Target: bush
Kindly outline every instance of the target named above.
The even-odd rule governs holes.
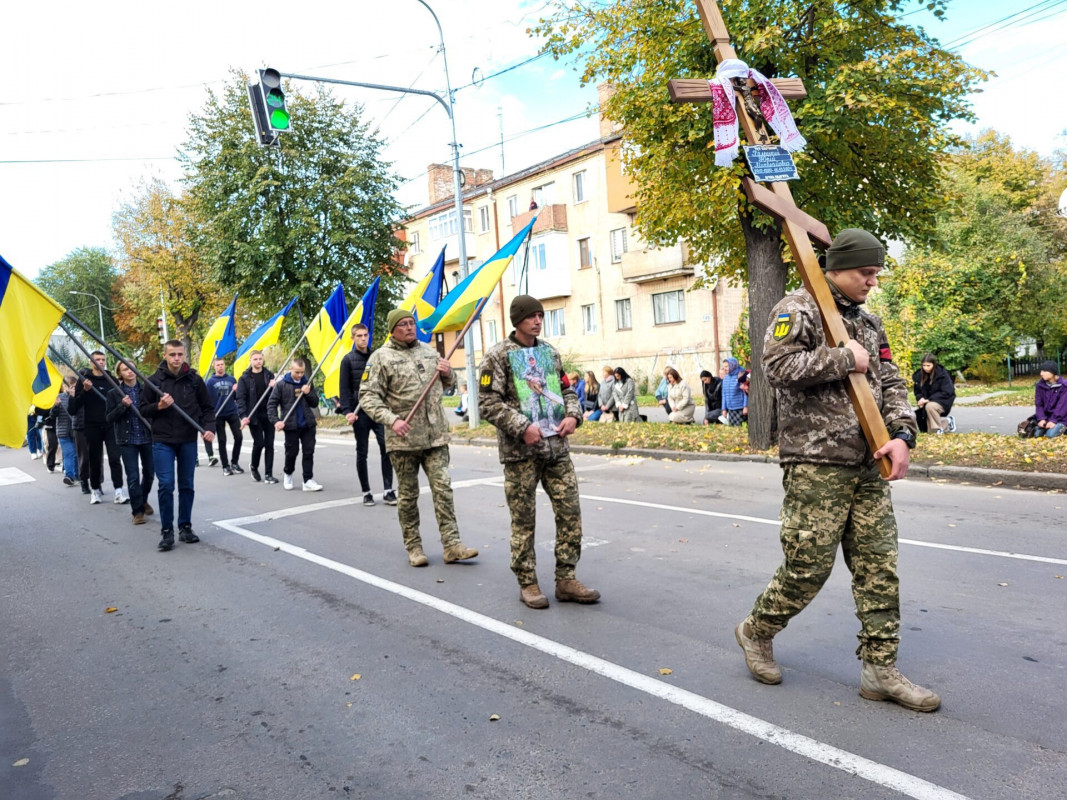
[[[986,383],[991,383],[1005,379],[1008,374],[1001,355],[991,354],[983,354],[977,358],[973,364],[966,369],[966,377]]]

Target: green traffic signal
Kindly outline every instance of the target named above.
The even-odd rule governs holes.
[[[288,112],[283,109],[276,109],[270,113],[270,124],[273,129],[278,130],[288,130],[290,123],[290,116]]]
[[[266,113],[266,121],[271,131],[278,132],[284,132],[290,130],[291,116],[287,109],[285,95],[281,87],[281,74],[273,68],[259,70],[260,80],[260,88]]]

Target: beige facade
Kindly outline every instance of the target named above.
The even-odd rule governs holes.
[[[684,241],[670,248],[651,249],[638,238],[634,225],[632,193],[617,156],[620,138],[609,132],[607,137],[516,174],[492,181],[484,170],[465,170],[464,202],[467,252],[472,269],[494,253],[537,215],[527,251],[522,248],[476,325],[475,360],[480,361],[483,350],[511,332],[507,311],[513,296],[526,292],[542,300],[546,313],[544,336],[559,349],[567,365],[598,372],[601,365],[622,366],[639,380],[672,365],[693,385],[703,368],[714,372],[729,352],[729,342],[743,308],[743,292],[720,281],[707,288],[693,288],[707,272],[705,264],[693,262]],[[433,165],[430,170],[431,195],[436,201],[405,222],[407,272],[415,281],[424,274],[446,244],[446,281],[451,288],[458,278],[458,240],[448,167]],[[451,359],[455,367],[465,366],[465,352],[461,345]],[[451,347],[454,333],[441,338],[440,347]],[[537,203],[537,211],[530,211],[531,199]]]

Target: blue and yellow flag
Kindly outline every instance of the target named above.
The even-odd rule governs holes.
[[[445,255],[444,246],[439,256],[429,271],[419,281],[398,307],[404,309],[412,311],[417,321],[426,318],[432,315],[440,302],[444,271]],[[433,334],[417,328],[417,336],[420,341],[428,343],[432,340]]]
[[[233,369],[233,377],[240,377],[250,366],[251,351],[256,350],[263,350],[277,343],[285,318],[298,299],[294,297],[287,306],[261,325],[251,334],[247,338],[238,350]]]
[[[461,282],[443,298],[432,315],[420,321],[418,325],[425,333],[436,333],[462,329],[470,319],[476,319],[475,311],[494,289],[513,258],[530,232],[536,220],[535,216],[515,237]]]
[[[326,397],[335,397],[340,395],[339,384],[341,361],[353,346],[350,328],[359,323],[366,325],[371,335],[373,334],[373,320],[380,281],[380,277],[376,277],[355,309],[345,322],[342,335],[328,357],[327,364],[321,371],[324,376],[324,392]],[[370,337],[367,345],[371,345]]]
[[[327,356],[331,346],[338,334],[343,329],[345,321],[348,317],[347,305],[342,285],[339,283],[304,333],[312,354],[316,361],[321,364]]]
[[[63,383],[62,375],[46,355],[38,364],[36,376],[32,384],[34,395],[32,401],[34,406],[44,409],[50,409],[54,404]]]
[[[237,294],[225,310],[209,329],[203,341],[200,355],[199,370],[202,377],[206,377],[211,370],[212,363],[216,357],[224,357],[236,351],[238,347],[235,326],[236,302]]]
[[[27,435],[27,412],[33,400],[34,392],[33,385],[38,375],[38,366],[44,355],[51,335],[65,312],[63,308],[12,268],[4,259],[0,256],[0,360],[5,376],[0,385],[0,444],[15,448],[20,448]]]

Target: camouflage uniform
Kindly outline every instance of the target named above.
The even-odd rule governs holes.
[[[506,497],[511,518],[511,568],[522,587],[537,583],[534,543],[537,484],[542,484],[552,503],[556,527],[555,552],[557,581],[574,579],[576,566],[581,554],[581,514],[577,481],[565,436],[546,437],[533,445],[526,445],[522,436],[532,422],[522,411],[507,353],[523,348],[513,332],[508,338],[494,346],[486,353],[479,371],[479,411],[483,418],[497,428],[499,455],[504,471]],[[562,390],[566,414],[582,424],[582,413],[574,387],[567,387]],[[551,345],[555,371],[562,372],[562,363],[558,352]],[[536,340],[534,346],[544,345],[544,341]]]
[[[897,565],[897,532],[888,483],[881,478],[847,394],[846,380],[856,361],[850,349],[827,345],[816,302],[803,288],[785,297],[774,309],[761,364],[777,395],[780,457],[786,494],[781,514],[781,541],[785,559],[769,585],[756,601],[749,619],[752,636],[769,640],[810,603],[830,575],[839,545],[852,575],[852,587],[861,628],[857,655],[867,663],[888,667],[896,661],[900,622]],[[830,285],[850,337],[863,345],[871,357],[866,377],[890,433],[905,429],[915,434],[917,426],[908,401],[906,385],[893,362],[882,322]]]
[[[446,549],[460,541],[449,473],[449,428],[441,403],[444,387],[454,386],[455,374],[442,375],[429,392],[426,399],[410,421],[411,429],[404,438],[395,434],[391,426],[398,419],[404,419],[435,372],[440,357],[435,348],[417,341],[408,346],[392,339],[371,354],[361,380],[360,398],[363,411],[385,428],[386,448],[397,476],[398,516],[406,550],[420,545],[418,503],[420,492],[417,472],[421,466],[429,482],[442,543]]]

